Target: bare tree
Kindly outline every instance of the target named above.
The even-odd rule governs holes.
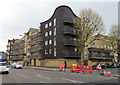
[[[102,33],[103,29],[103,23],[102,19],[98,14],[94,12],[90,9],[83,9],[80,13],[80,18],[75,19],[75,23],[74,26],[75,28],[80,30],[81,33],[80,36],[78,36],[77,40],[78,38],[78,45],[79,43],[78,49],[81,54],[81,63],[83,66],[84,62],[83,63],[84,55],[84,49],[90,44],[95,41],[98,35]],[[88,42],[89,39],[89,44]],[[95,34],[96,36],[94,36]]]
[[[110,38],[110,42],[113,49],[113,52],[119,57],[120,57],[118,54],[120,54],[119,45],[120,47],[120,31],[118,30],[118,26],[117,25],[113,25],[110,30],[109,34],[108,35]],[[119,61],[120,61],[120,60],[118,57]]]

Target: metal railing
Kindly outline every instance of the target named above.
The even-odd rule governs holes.
[[[33,47],[28,49],[29,52],[36,52],[42,50],[42,47],[40,46],[36,46],[38,47]]]
[[[64,57],[74,57],[72,58],[77,57],[77,58],[80,57],[80,53],[79,53],[76,51],[64,51]]]
[[[80,35],[80,31],[71,27],[67,26],[65,26],[64,30],[64,34],[67,34],[76,36]]]

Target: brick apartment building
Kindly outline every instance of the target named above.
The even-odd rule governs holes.
[[[79,30],[73,28],[74,19],[78,17],[73,13],[73,11],[67,6],[59,6],[59,7],[55,9],[54,13],[50,19],[39,24],[41,24],[40,30],[41,28],[41,37],[43,37],[42,48],[43,46],[43,52],[42,52],[44,60],[45,59],[80,59],[80,56],[75,47],[76,47],[76,37],[80,34]]]

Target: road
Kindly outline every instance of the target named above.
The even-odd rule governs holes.
[[[104,77],[100,75],[85,74],[79,73],[64,72],[54,71],[37,70],[33,69],[28,69],[25,68],[21,69],[10,69],[10,73],[8,74],[6,74],[2,75],[2,83],[76,83],[74,84],[81,83],[118,83],[118,78],[114,77]]]

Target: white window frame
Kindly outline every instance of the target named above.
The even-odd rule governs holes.
[[[56,46],[56,38],[54,38],[54,46]]]
[[[49,22],[49,26],[52,26],[52,22]]]
[[[48,28],[48,24],[45,24],[45,28]]]
[[[49,40],[49,44],[52,44],[52,40]]]
[[[54,48],[54,56],[56,56],[57,52],[56,53],[56,48]]]
[[[49,54],[52,54],[52,49],[49,49]]]
[[[48,41],[45,41],[45,45],[48,45]]]
[[[54,26],[56,26],[56,18],[54,18]]]
[[[45,50],[45,54],[48,54],[47,50]]]
[[[45,37],[49,36],[48,35],[48,32],[45,32]]]
[[[52,31],[49,31],[49,35],[52,35]]]
[[[56,34],[56,26],[54,29],[54,37]]]

